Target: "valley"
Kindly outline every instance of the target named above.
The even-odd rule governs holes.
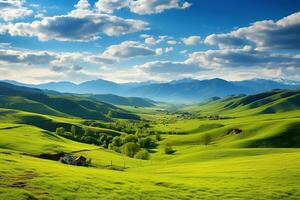
[[[104,103],[91,97],[73,94],[50,93],[46,91],[3,84],[1,90],[0,107],[0,178],[0,199],[220,199],[300,199],[300,149],[300,117],[299,90],[277,90],[251,95],[234,95],[197,104],[174,106],[151,101],[154,105],[144,107],[135,105],[113,105]],[[76,156],[83,156],[92,162],[88,167],[69,165],[55,160],[40,158],[42,154],[54,155],[61,152]],[[139,151],[146,151],[149,156],[138,158],[136,150],[132,156],[124,150],[128,143],[138,144]],[[71,110],[62,103],[48,103],[47,98],[75,103]],[[97,108],[101,109],[102,114],[98,116],[90,113]],[[97,140],[85,140],[86,134],[90,134]],[[56,131],[60,127],[65,129],[64,135]],[[143,144],[147,138],[154,143]],[[73,112],[78,107],[84,113]],[[103,135],[108,139],[100,141]],[[71,129],[75,126],[76,134]]]

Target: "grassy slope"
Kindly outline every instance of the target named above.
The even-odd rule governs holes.
[[[197,111],[203,114],[219,114],[229,116],[246,116],[250,115],[263,114],[278,113],[297,110],[300,109],[300,90],[273,90],[273,91],[261,93],[253,95],[243,96],[241,97],[240,95],[227,97],[222,99],[188,107],[186,109],[194,112]]]
[[[276,154],[272,154],[253,156],[245,156],[240,157],[220,160],[212,160],[204,162],[167,164],[153,165],[145,167],[132,168],[124,172],[93,168],[77,167],[65,165],[52,161],[38,159],[14,153],[10,154],[4,153],[0,153],[0,172],[1,176],[0,199],[7,199],[108,199],[217,199],[264,199],[300,199],[300,194],[299,190],[300,180],[299,163],[300,157],[300,152],[291,152]]]
[[[168,121],[169,115],[153,110],[140,110],[140,114],[148,118],[158,116],[160,120],[155,123],[156,130],[176,131],[185,133],[181,135],[163,135],[164,139],[159,146],[156,153],[151,154],[151,160],[143,161],[127,158],[119,154],[104,150],[92,145],[83,144],[64,139],[37,127],[20,124],[16,124],[19,120],[23,120],[24,116],[31,116],[36,114],[1,109],[0,119],[1,123],[0,130],[0,176],[2,180],[0,184],[0,199],[142,199],[254,199],[300,199],[300,150],[296,148],[277,148],[281,147],[299,146],[300,115],[299,110],[294,107],[290,111],[286,112],[276,108],[277,113],[269,114],[258,114],[252,110],[242,108],[243,112],[239,112],[240,107],[234,112],[226,111],[226,115],[234,116],[235,118],[219,120],[185,120],[173,118]],[[89,168],[70,166],[53,161],[39,159],[20,154],[25,153],[35,154],[54,149],[61,149],[65,151],[88,150],[76,154],[92,158],[94,167]],[[76,119],[38,115],[39,117],[48,118],[57,123],[80,124],[81,119]],[[163,148],[165,142],[170,142],[177,151],[174,155],[164,155]],[[127,168],[125,171],[116,171],[102,168],[112,161],[115,166],[121,167],[125,164]],[[203,134],[210,134],[213,140],[211,144],[207,146],[202,145]],[[244,131],[238,135],[223,135],[231,128],[240,128]],[[269,147],[267,148],[246,148],[248,147]],[[160,123],[161,119],[165,123]]]
[[[112,117],[118,118],[133,119],[138,119],[138,116],[135,115],[110,104],[109,104],[89,98],[72,95],[63,94],[51,92],[46,92],[42,90],[24,87],[16,86],[11,84],[0,82],[0,108],[10,108],[25,111],[58,116],[69,116],[92,119],[98,119],[105,120],[107,119],[106,115],[111,111]]]
[[[97,100],[111,104],[117,105],[130,106],[147,107],[151,107],[155,106],[155,102],[149,99],[136,97],[123,97],[111,94],[100,94],[98,95],[91,95],[90,97]]]

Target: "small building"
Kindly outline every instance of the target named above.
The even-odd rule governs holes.
[[[76,165],[81,166],[87,166],[87,160],[84,156],[80,156],[76,158],[75,161]]]
[[[76,161],[75,157],[71,156],[73,155],[68,154],[64,154],[60,159],[61,162],[65,164],[75,165],[76,163]]]
[[[77,157],[77,158],[69,154],[64,154],[60,159],[61,162],[65,164],[73,165],[82,166],[88,166],[88,164],[87,159],[83,156],[81,156]]]

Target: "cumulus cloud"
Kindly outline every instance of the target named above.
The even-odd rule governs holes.
[[[196,73],[201,71],[205,69],[193,64],[187,64],[186,62],[182,62],[162,61],[152,61],[154,62],[149,62],[144,64],[135,66],[135,68],[152,75],[162,75],[160,74],[169,75],[183,75]]]
[[[28,16],[32,14],[33,12],[32,10],[24,6],[25,1],[23,0],[0,0],[0,18],[1,18],[6,21],[10,21]]]
[[[81,0],[75,7],[76,9],[66,15],[47,17],[39,21],[35,21],[30,23],[20,23],[1,25],[0,28],[0,33],[7,33],[13,36],[21,36],[36,37],[40,40],[45,41],[45,40],[74,41],[89,41],[98,39],[103,34],[110,36],[117,36],[140,31],[147,29],[148,24],[142,20],[125,19],[115,16],[98,13],[90,9],[90,4],[86,1]]]
[[[199,65],[203,67],[212,68],[228,68],[239,67],[243,68],[252,67],[268,67],[273,68],[295,66],[300,66],[300,60],[297,56],[289,54],[279,54],[263,52],[255,50],[248,46],[241,49],[227,49],[213,50],[203,51],[191,53],[186,61],[188,63]]]
[[[204,43],[210,45],[218,45],[220,49],[231,48],[241,48],[245,46],[250,44],[250,42],[245,40],[245,39],[234,36],[230,34],[211,34],[205,38]]]
[[[180,74],[185,75],[195,76],[195,73],[206,71],[213,71],[213,73],[222,72],[231,72],[233,77],[234,72],[245,71],[243,72],[251,71],[258,76],[260,72],[266,74],[269,72],[275,73],[274,76],[280,76],[279,72],[284,70],[286,75],[289,68],[292,71],[296,71],[295,68],[299,68],[300,64],[300,55],[286,54],[280,54],[264,52],[256,50],[248,46],[240,49],[223,49],[202,51],[191,53],[186,60],[178,62],[170,61],[155,61],[136,66],[135,67],[140,70],[151,75],[170,75],[179,76]]]
[[[177,44],[177,41],[175,40],[170,40],[166,42],[168,43],[167,44],[173,45]]]
[[[131,12],[142,15],[158,13],[161,13],[169,9],[185,9],[191,6],[191,4],[190,3],[186,1],[182,2],[181,0],[112,0],[114,1],[108,0],[98,0],[100,1],[96,2],[96,6],[101,12],[108,13],[113,13],[114,10],[118,10],[122,8],[128,8]]]
[[[79,65],[75,64],[71,65],[55,65],[51,67],[51,70],[55,72],[70,72],[72,71],[77,72],[83,69],[83,67]]]
[[[145,56],[154,55],[156,54],[155,50],[149,48],[145,46],[145,45],[135,41],[125,41],[117,45],[112,45],[107,48],[102,54],[100,57],[103,58],[117,60],[124,59],[141,56]]]
[[[144,38],[144,42],[149,45],[156,45],[166,41],[166,40],[170,40],[174,38],[170,36],[164,36],[166,35],[156,37],[154,36],[149,35],[145,34],[142,34],[140,37]]]
[[[165,50],[166,53],[168,53],[174,50],[174,48],[172,47],[166,47]]]
[[[76,63],[83,62],[93,64],[110,64],[116,61],[109,59],[101,58],[97,55],[89,53],[69,52],[61,52],[41,51],[37,51],[26,49],[17,49],[13,48],[9,45],[0,45],[0,47],[3,46],[0,50],[0,64],[19,64],[31,66],[41,66],[46,68],[49,67],[54,67],[54,69],[58,69],[59,67],[66,66],[70,67],[70,66],[78,66],[74,69],[78,69],[79,65]]]
[[[196,45],[200,43],[201,41],[201,37],[199,36],[189,36],[191,37],[183,38],[182,40],[185,45]]]
[[[30,65],[37,65],[48,64],[57,59],[56,55],[54,54],[49,53],[45,51],[33,52],[35,51],[22,51],[14,50],[0,49],[0,63],[20,63]]]
[[[280,49],[300,49],[300,12],[298,12],[283,18],[277,21],[270,20],[258,21],[247,27],[240,28],[231,32],[227,33],[219,34],[214,34],[207,37],[204,42],[210,45],[217,45],[221,48],[239,48],[244,45],[251,45],[255,47],[259,50]]]
[[[163,53],[163,48],[158,48],[155,50],[156,54],[157,55],[162,55]]]
[[[150,36],[152,37],[149,37],[145,38],[145,43],[151,45],[152,45],[158,44],[162,41],[158,39],[157,41],[154,37]]]

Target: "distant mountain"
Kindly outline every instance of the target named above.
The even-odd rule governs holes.
[[[241,86],[253,89],[256,92],[261,92],[274,89],[287,89],[294,88],[295,84],[286,84],[281,82],[277,82],[272,80],[258,79],[251,79],[253,80],[249,80],[233,82],[235,84],[239,86]]]
[[[123,88],[122,85],[109,81],[98,79],[99,80],[95,80],[84,82],[78,85],[78,89],[81,90],[76,93],[91,93],[98,94],[117,93],[121,92]]]
[[[217,96],[222,97],[231,94],[238,94],[242,93],[249,94],[253,92],[253,90],[242,86],[238,86],[230,82],[220,79],[213,79],[209,80],[195,80],[174,82],[166,83],[154,84],[143,86],[130,90],[130,93],[132,93],[136,96],[144,96],[155,99],[159,99],[165,101],[199,101],[213,97]]]
[[[133,97],[150,98],[158,101],[177,102],[189,102],[202,101],[214,97],[222,97],[235,94],[252,94],[274,89],[289,89],[300,88],[300,84],[296,82],[267,80],[263,79],[256,79],[241,81],[228,81],[216,78],[216,79],[205,80],[189,79],[174,80],[174,81],[163,83],[159,83],[154,81],[135,83],[136,82],[120,84],[110,81],[100,79],[84,82],[80,84],[76,84],[69,82],[53,82],[36,85],[29,85],[20,83],[13,81],[6,81],[12,84],[43,89],[53,90],[61,92],[84,94],[111,94],[128,97]]]
[[[76,84],[69,82],[48,82],[50,83],[41,84],[37,85],[37,88],[42,89],[53,90],[63,92],[73,92],[77,91],[78,84],[77,86]],[[32,87],[32,85],[29,86]]]

